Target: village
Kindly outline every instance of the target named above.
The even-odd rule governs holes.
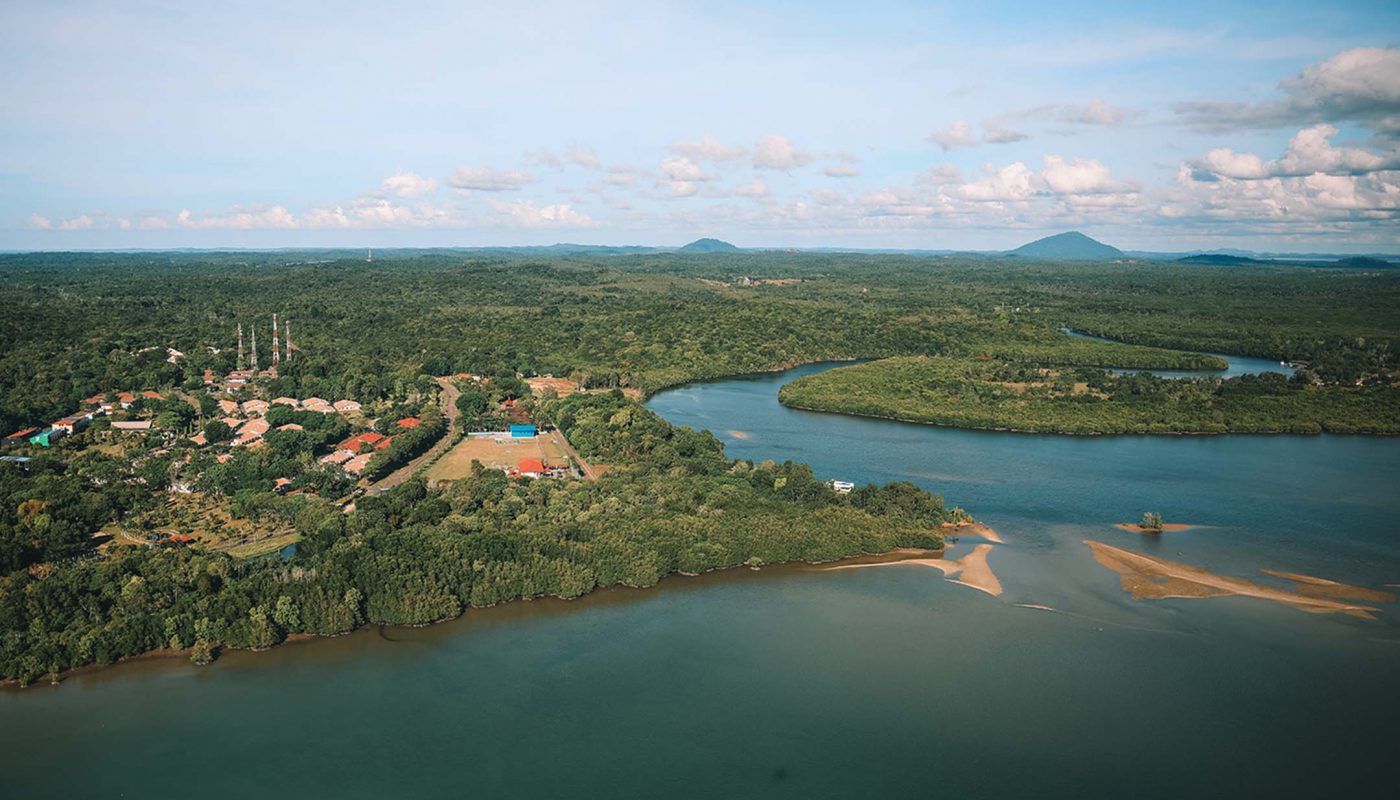
[[[202,501],[223,467],[264,475],[252,489],[272,497],[320,497],[350,512],[357,497],[382,493],[415,475],[438,487],[470,475],[476,464],[526,481],[580,476],[595,480],[602,470],[581,460],[558,431],[533,419],[536,396],[559,397],[581,390],[571,381],[551,376],[498,379],[466,372],[432,379],[428,390],[399,400],[377,399],[368,406],[355,399],[272,395],[269,389],[298,349],[283,340],[274,316],[273,364],[260,370],[255,334],[246,354],[240,325],[235,368],[223,374],[209,367],[182,388],[109,390],[86,397],[72,412],[45,425],[33,425],[0,437],[1,459],[23,465],[50,450],[120,459],[127,465],[129,483],[149,483],[139,468],[150,461],[164,465],[165,508],[136,522],[145,532],[120,531],[126,542],[165,546],[197,542],[256,553],[287,539],[285,531],[256,531],[235,522],[226,502]],[[177,524],[174,519],[197,517],[215,531],[238,531],[237,536],[212,536],[199,525]],[[469,420],[462,415],[458,400],[468,392],[481,404]],[[171,349],[170,363],[178,365],[183,354]],[[239,484],[222,488],[243,491],[251,487]]]

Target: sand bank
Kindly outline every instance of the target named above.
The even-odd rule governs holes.
[[[1095,541],[1085,540],[1099,563],[1120,575],[1123,588],[1136,599],[1197,598],[1231,596],[1251,597],[1286,604],[1311,613],[1341,613],[1371,619],[1377,608],[1261,585],[1245,579],[1219,575],[1198,567],[1140,554]]]
[[[995,530],[983,524],[974,522],[961,522],[959,523],[942,523],[940,527],[944,533],[950,533],[957,536],[971,536],[981,538],[987,541],[1000,544],[1005,542]]]
[[[1262,573],[1291,581],[1295,584],[1295,590],[1308,596],[1367,602],[1395,602],[1397,598],[1396,594],[1389,592],[1341,583],[1332,580],[1294,573],[1263,569]]]
[[[1115,525],[1116,528],[1127,531],[1148,534],[1163,532],[1183,531],[1197,527],[1196,525],[1175,523],[1171,524],[1163,524],[1160,530],[1150,528],[1146,528],[1136,523],[1120,523]]]
[[[954,582],[971,587],[995,596],[1004,593],[1001,584],[988,565],[987,557],[992,548],[991,544],[979,544],[962,559],[953,559],[918,557],[906,557],[895,560],[876,563],[838,565],[827,568],[831,570],[852,569],[909,564],[931,567],[940,571]],[[896,550],[891,555],[925,554],[924,551]]]
[[[727,432],[729,436],[737,440],[744,440],[749,438],[749,434],[743,431],[731,430]]]

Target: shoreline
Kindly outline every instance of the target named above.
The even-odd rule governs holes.
[[[573,598],[546,594],[515,598],[486,606],[468,606],[458,615],[416,625],[396,625],[367,622],[346,631],[328,634],[295,633],[270,646],[261,648],[242,648],[220,647],[216,658],[208,664],[196,665],[188,660],[194,647],[175,649],[165,647],[121,657],[109,663],[89,663],[58,672],[56,685],[46,674],[24,686],[15,678],[0,679],[0,692],[18,692],[41,687],[56,688],[69,679],[103,674],[143,664],[176,665],[180,663],[198,669],[212,667],[229,655],[236,658],[283,650],[286,645],[304,645],[377,633],[382,639],[384,630],[424,630],[445,629],[453,623],[467,624],[484,616],[533,613],[535,604],[550,605],[551,611],[578,610],[590,605],[633,601],[637,598],[625,596],[633,592],[652,592],[665,588],[672,591],[697,585],[707,580],[742,579],[761,576],[754,573],[782,574],[829,570],[835,565],[849,562],[850,566],[873,566],[889,562],[892,555],[913,554],[926,559],[941,558],[947,547],[939,549],[896,548],[883,553],[864,553],[821,561],[793,560],[753,566],[743,563],[692,573],[677,571],[668,573],[649,586],[630,586],[623,584],[596,587],[588,592]]]
[[[1314,432],[1260,430],[1254,431],[1174,431],[1140,432],[1092,432],[1037,430],[1003,427],[972,426],[925,420],[917,420],[895,416],[817,408],[784,402],[780,396],[777,402],[785,408],[811,413],[831,414],[835,415],[922,425],[953,430],[963,430],[992,433],[1008,433],[1022,435],[1066,436],[1087,438],[1096,437],[1178,436],[1183,437],[1262,436],[1341,436],[1400,437],[1400,431],[1335,432],[1324,429]]]

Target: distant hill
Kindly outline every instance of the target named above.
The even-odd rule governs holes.
[[[1097,241],[1077,231],[1072,231],[1046,237],[1026,244],[1009,252],[1009,254],[1022,257],[1055,260],[1106,260],[1124,257],[1124,253],[1116,248]]]
[[[1177,259],[1179,263],[1219,266],[1281,266],[1327,268],[1372,269],[1391,269],[1400,268],[1400,263],[1368,256],[1354,256],[1331,260],[1327,259],[1309,260],[1265,259],[1216,253],[1208,253]]]
[[[704,253],[737,252],[741,249],[728,242],[712,238],[701,238],[679,248],[678,252],[689,253]]]

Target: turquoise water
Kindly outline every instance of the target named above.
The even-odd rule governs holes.
[[[776,404],[778,385],[822,366],[787,373],[689,386],[659,395],[649,405],[675,423],[707,428],[724,438],[733,457],[807,460],[822,477],[856,480],[910,479],[972,510],[1007,538],[989,557],[1006,593],[998,598],[946,581],[936,571],[911,565],[831,572],[801,566],[667,580],[660,589],[606,591],[577,602],[537,601],[470,613],[460,621],[424,629],[376,631],[224,658],[205,670],[178,661],[137,663],[80,675],[58,687],[0,692],[0,795],[16,797],[166,796],[439,797],[1082,797],[1345,796],[1388,789],[1400,706],[1400,626],[1393,603],[1375,621],[1316,615],[1246,597],[1134,602],[1082,544],[1087,537],[1257,580],[1263,566],[1374,586],[1400,582],[1400,441],[1354,437],[1058,437],[970,432],[794,411]],[[1204,527],[1153,539],[1112,529],[1147,510]]]

